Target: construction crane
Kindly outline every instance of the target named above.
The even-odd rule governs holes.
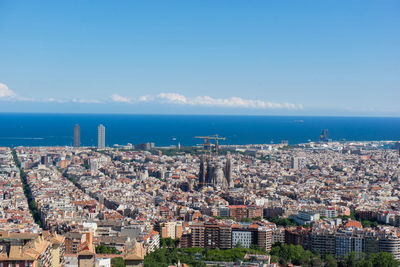
[[[218,140],[226,140],[226,138],[224,137],[219,137],[217,133],[214,138],[213,136],[214,140],[215,138],[216,146],[216,155],[218,158],[218,148],[219,150]]]
[[[202,144],[196,144],[198,145],[202,145],[207,150],[209,150],[209,160],[213,159],[212,158],[212,150],[211,137],[207,136],[197,136],[194,138],[204,139],[204,143]]]
[[[208,150],[209,156],[208,155],[210,161],[212,158],[212,148],[214,145],[215,144],[205,143],[203,144],[195,144],[199,146],[204,146],[205,150]]]
[[[215,149],[216,157],[218,157],[219,141],[220,140],[226,140],[226,138],[224,137],[219,137],[219,135],[215,134],[217,135],[209,136],[195,136],[195,138],[202,139],[204,139],[204,144],[203,144],[205,148],[209,147],[209,155],[210,161],[212,158],[212,147],[215,146]],[[215,140],[215,145],[211,143],[211,140]]]

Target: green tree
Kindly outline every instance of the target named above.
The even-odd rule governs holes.
[[[271,218],[267,218],[269,221],[275,223],[277,225],[286,227],[287,226],[298,226],[298,225],[294,220],[289,218],[284,218],[275,217]]]
[[[161,247],[170,248],[174,248],[178,247],[179,243],[179,239],[166,238],[162,238],[160,241],[160,245]]]
[[[359,261],[357,257],[357,254],[354,252],[350,252],[345,258],[347,266],[348,267],[355,267],[359,265]]]
[[[121,254],[120,250],[119,252],[115,247],[110,247],[103,245],[105,244],[101,244],[97,246],[96,245],[95,251],[96,249],[96,253],[101,254]]]
[[[238,242],[235,244],[235,248],[242,248],[242,246],[240,242]]]
[[[372,263],[372,266],[377,267],[395,267],[399,266],[400,262],[396,260],[395,259],[393,255],[385,252],[378,252],[380,253],[371,254],[368,260]]]
[[[328,267],[337,267],[337,265],[338,265],[336,260],[334,256],[330,254],[327,254],[325,257],[325,266]]]
[[[125,267],[125,263],[122,257],[116,257],[118,258],[113,258],[111,259],[111,263],[113,267]]]
[[[324,267],[324,263],[320,257],[315,257],[311,259],[311,266],[314,267]]]
[[[274,263],[278,263],[279,261],[279,257],[276,255],[271,255],[271,262]]]
[[[257,245],[253,244],[251,244],[250,247],[250,249],[255,250],[259,250],[259,247]]]

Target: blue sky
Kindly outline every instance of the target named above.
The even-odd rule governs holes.
[[[254,1],[205,1],[32,1],[0,1],[0,112],[131,113],[298,115],[333,115],[400,116],[400,1],[351,1],[297,1]]]

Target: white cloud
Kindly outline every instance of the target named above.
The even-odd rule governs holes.
[[[10,90],[6,84],[0,83],[0,99],[2,98],[6,99],[10,101],[33,102],[44,103],[103,103],[102,101],[94,99],[76,99],[78,98],[70,99],[60,99],[49,97],[51,98],[41,99],[35,98],[21,97],[16,94],[11,90]]]
[[[139,101],[144,102],[158,101],[162,103],[175,104],[181,105],[204,106],[226,107],[237,108],[265,109],[285,109],[294,110],[303,109],[303,104],[283,103],[279,103],[269,102],[261,100],[257,100],[245,99],[239,97],[223,98],[215,98],[208,96],[198,96],[193,98],[189,98],[181,94],[175,93],[161,93],[154,97],[149,95],[143,96],[139,98]]]
[[[94,99],[80,99],[76,98],[70,99],[59,99],[51,97],[50,98],[42,99],[23,98],[18,98],[19,101],[39,102],[46,103],[61,103],[59,104],[66,103],[86,103],[90,104],[97,103],[103,103],[102,101]]]
[[[184,96],[180,94],[174,93],[162,93],[158,95],[157,94],[157,99],[158,98],[164,101],[164,102],[176,104],[190,104],[187,98]]]
[[[76,103],[103,103],[102,101],[94,99],[79,99],[74,98],[71,102]]]
[[[49,98],[41,100],[35,100],[35,99],[31,101],[39,102],[43,102],[56,103],[64,103],[68,102],[65,100],[57,99],[50,97],[52,98]]]
[[[0,83],[0,98],[11,98],[16,96],[16,94],[11,90],[10,90],[6,84]]]
[[[121,96],[117,94],[113,94],[111,97],[112,101],[117,102],[128,103],[132,102],[130,101],[132,100],[126,97]]]
[[[178,93],[161,93],[157,95],[144,95],[135,100],[135,99],[126,97],[116,94],[111,95],[110,99],[114,102],[125,103],[132,103],[136,101],[141,102],[152,102],[179,105],[204,106],[236,108],[263,109],[280,109],[299,110],[303,109],[303,105],[284,102],[285,103],[277,103],[260,100],[246,99],[238,97],[222,98],[215,98],[208,96],[187,97]],[[13,101],[23,101],[49,103],[85,103],[89,104],[98,103],[103,103],[108,102],[94,99],[80,99],[76,98],[70,99],[63,99],[53,98],[41,99],[18,97],[13,91],[9,89],[7,85],[0,83],[0,99],[3,98]]]
[[[146,102],[153,101],[154,99],[154,97],[150,95],[146,95],[139,97],[139,102]]]

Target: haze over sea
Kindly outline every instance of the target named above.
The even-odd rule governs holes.
[[[106,144],[110,146],[117,144],[123,145],[129,143],[136,144],[146,142],[154,142],[156,146],[162,146],[177,145],[179,141],[183,146],[193,145],[203,142],[193,136],[218,134],[228,139],[221,144],[245,144],[278,143],[282,140],[288,140],[292,144],[318,140],[322,129],[329,129],[329,137],[333,140],[400,140],[400,118],[376,117],[318,117],[296,116],[234,116],[212,115],[171,115],[85,114],[40,114],[0,113],[0,146],[62,146],[66,145],[71,146],[73,142],[73,130],[74,124],[79,124],[81,128],[81,142],[83,146],[91,146],[97,144],[97,126],[102,123],[106,128]]]

